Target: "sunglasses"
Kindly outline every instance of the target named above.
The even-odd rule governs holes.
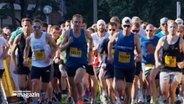
[[[127,28],[125,27],[129,28],[131,26],[129,25],[123,25],[124,28]]]
[[[138,30],[132,30],[132,32],[138,33],[140,31]]]
[[[109,31],[115,31],[115,29],[109,29]]]
[[[33,28],[36,29],[40,29],[42,27],[39,25],[34,25]]]
[[[145,30],[148,32],[152,32],[154,30]]]

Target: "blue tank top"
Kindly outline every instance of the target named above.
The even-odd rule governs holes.
[[[120,69],[125,69],[134,68],[134,34],[132,33],[128,36],[124,36],[121,32],[118,36],[118,39],[115,45],[114,63],[114,68],[117,69],[115,68]]]
[[[82,28],[80,36],[76,38],[73,33],[73,29],[71,29],[70,32],[69,37],[72,37],[73,39],[73,41],[66,50],[66,66],[71,67],[76,67],[80,65],[87,65],[87,44],[84,32],[84,31]]]
[[[142,62],[145,64],[153,64],[154,66],[155,63],[154,54],[156,47],[156,46],[158,42],[159,38],[155,36],[153,39],[149,39],[145,36],[140,38],[142,39],[140,40],[141,42],[141,47],[143,58],[142,57]]]

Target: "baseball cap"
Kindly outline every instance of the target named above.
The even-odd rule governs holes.
[[[131,25],[132,22],[130,17],[124,17],[122,20],[122,25],[127,25],[125,24],[130,23]]]
[[[97,25],[103,24],[106,25],[105,21],[102,19],[101,19],[97,21]]]
[[[174,21],[178,24],[183,24],[184,21],[182,20],[184,19],[178,18]]]
[[[168,19],[167,17],[164,17],[160,19],[160,24],[162,24],[167,23]]]

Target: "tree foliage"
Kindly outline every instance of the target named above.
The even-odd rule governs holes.
[[[153,24],[158,27],[160,18],[165,17],[167,17],[171,19],[175,19],[176,17],[176,1],[178,0],[98,0],[98,19],[103,19],[107,22],[109,21],[110,17],[115,16],[117,16],[121,19],[126,16],[132,17],[135,16],[139,16],[142,20]],[[87,0],[89,1],[83,0],[66,0],[67,4],[67,13],[66,17],[69,18],[70,16],[70,19],[72,15],[76,13],[81,13],[87,19],[89,24],[91,25],[93,20],[93,4],[92,0]],[[182,12],[184,9],[184,3],[183,1],[182,8]]]
[[[11,18],[13,25],[14,30],[17,26],[17,25],[20,25],[21,19],[27,17],[32,18],[30,19],[38,18],[42,20],[45,20],[45,16],[42,11],[44,6],[47,5],[49,5],[53,7],[53,11],[58,11],[59,9],[59,3],[58,3],[54,0],[35,0],[35,7],[34,7],[30,10],[28,10],[29,0],[5,0],[4,3],[6,3],[0,11],[0,17],[7,17],[7,16],[11,17]],[[21,9],[20,12],[20,16],[19,16],[20,18],[15,17],[15,11],[14,4],[19,4]],[[18,21],[18,24],[17,23]]]
[[[132,17],[135,16],[139,16],[142,20],[153,24],[158,27],[160,18],[165,17],[167,17],[171,19],[175,19],[176,17],[176,1],[178,0],[97,0],[98,2],[97,6],[98,8],[98,19],[103,19],[107,22],[109,22],[110,17],[114,16],[118,16],[121,19],[126,16]],[[17,22],[20,23],[20,19],[16,17],[15,16],[15,10],[13,4],[16,3],[20,5],[21,7],[21,12],[20,17],[23,18],[23,17],[38,18],[45,20],[45,16],[42,11],[44,6],[46,5],[50,5],[53,7],[53,11],[58,11],[59,7],[59,3],[55,2],[58,0],[33,0],[36,2],[36,6],[29,11],[27,11],[29,0],[5,0],[3,1],[7,3],[0,12],[0,17],[3,18],[7,18],[8,16],[12,18],[12,22],[15,28],[17,26]],[[93,0],[64,0],[67,13],[65,14],[64,15],[65,20],[70,19],[71,19],[74,14],[78,13],[83,15],[83,16],[90,27],[93,23]],[[181,0],[182,4],[182,12],[184,9],[184,2]],[[181,17],[184,18],[183,14]]]

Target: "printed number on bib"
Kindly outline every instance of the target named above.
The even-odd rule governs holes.
[[[154,65],[152,64],[146,64],[145,67],[145,71],[150,70],[154,68]]]
[[[35,59],[38,60],[44,60],[46,57],[44,50],[37,50],[39,51],[34,51]]]
[[[70,57],[72,57],[81,58],[82,56],[82,51],[80,49],[76,48],[70,48]]]
[[[119,52],[118,61],[122,63],[130,63],[130,54],[125,52]]]
[[[176,67],[176,57],[170,56],[166,56],[164,57],[165,61],[165,66],[170,67]]]

